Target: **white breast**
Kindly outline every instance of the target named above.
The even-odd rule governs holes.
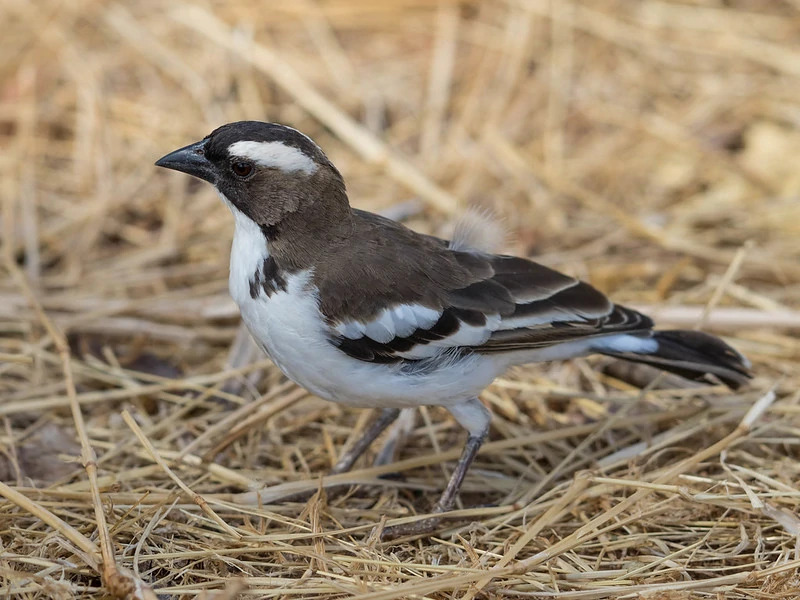
[[[357,360],[340,351],[331,341],[330,330],[319,310],[317,297],[310,284],[311,273],[307,271],[286,276],[286,290],[267,295],[263,292],[254,300],[248,293],[240,304],[243,319],[255,339],[262,345],[273,361],[290,379],[324,399],[355,406],[389,406],[404,407],[424,405],[451,405],[475,396],[495,378],[504,367],[476,356],[466,357],[444,361],[440,368],[410,372],[399,365],[376,364]]]

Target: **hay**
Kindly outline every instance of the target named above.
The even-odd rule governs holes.
[[[283,3],[27,2],[1,1],[0,164],[2,259],[0,266],[0,496],[0,591],[4,597],[61,598],[178,596],[320,598],[789,598],[800,588],[799,447],[800,211],[799,5],[743,0],[725,3],[388,0],[307,0]],[[368,423],[369,413],[322,402],[287,382],[242,333],[226,288],[231,219],[210,188],[153,168],[154,159],[225,122],[245,118],[285,121],[314,137],[344,172],[354,205],[394,215],[421,231],[446,234],[459,207],[491,208],[514,234],[506,249],[586,278],[621,302],[648,307],[665,325],[704,326],[725,336],[753,359],[757,378],[742,392],[683,386],[672,378],[644,392],[634,385],[651,374],[594,359],[519,368],[490,387],[481,398],[496,412],[491,435],[465,482],[461,508],[432,536],[381,543],[380,527],[419,518],[435,499],[463,442],[463,431],[438,408],[403,417],[397,462],[387,467],[369,467],[381,443],[349,474],[322,478],[343,448]]]

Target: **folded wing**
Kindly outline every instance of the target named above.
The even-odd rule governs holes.
[[[332,340],[342,351],[359,360],[384,363],[429,359],[445,353],[491,353],[541,348],[577,339],[625,332],[647,334],[652,327],[652,320],[638,312],[615,305],[604,295],[587,284],[531,261],[517,257],[485,255],[467,252],[448,252],[461,270],[474,276],[460,278],[464,285],[455,289],[442,289],[422,302],[395,303],[365,322],[353,319],[331,322]]]

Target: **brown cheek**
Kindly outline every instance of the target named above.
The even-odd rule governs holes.
[[[246,182],[247,186],[247,197],[257,199],[251,208],[251,218],[261,225],[274,225],[281,221],[286,214],[294,212],[299,208],[299,204],[297,192],[294,188],[294,182],[285,178],[279,171],[271,171],[264,173],[260,173]]]

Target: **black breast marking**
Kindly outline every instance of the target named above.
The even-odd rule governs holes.
[[[283,273],[274,258],[270,256],[264,260],[261,269],[255,271],[252,278],[249,283],[249,289],[251,297],[255,301],[259,296],[262,289],[268,298],[278,291],[287,291],[287,283]]]

